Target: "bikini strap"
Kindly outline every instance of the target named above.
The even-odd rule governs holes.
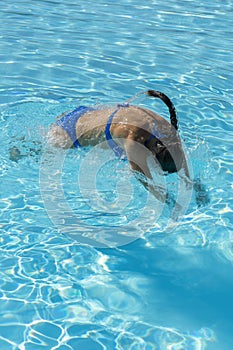
[[[110,116],[108,120],[106,125],[105,132],[106,139],[110,148],[111,148],[117,157],[121,158],[125,153],[123,149],[114,141],[111,135],[110,129],[111,127],[112,121],[114,117],[121,107],[129,107],[129,104],[118,104],[117,107]]]

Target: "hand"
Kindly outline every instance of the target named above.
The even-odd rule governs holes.
[[[199,178],[197,178],[194,182],[193,187],[195,192],[195,196],[196,202],[198,207],[205,206],[210,203],[210,199],[209,194],[207,190],[205,185],[203,184]]]

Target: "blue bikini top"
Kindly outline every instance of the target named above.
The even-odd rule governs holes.
[[[79,118],[89,111],[97,110],[95,108],[83,106],[82,106],[77,107],[77,108],[65,115],[63,117],[56,121],[56,125],[61,127],[67,132],[73,143],[74,147],[79,148],[77,147],[81,147],[81,145],[78,140],[76,134],[76,124]],[[130,105],[126,104],[118,104],[116,109],[114,111],[110,116],[106,125],[105,132],[106,139],[110,148],[111,148],[117,157],[122,157],[125,153],[124,151],[112,138],[110,131],[112,121],[115,115],[121,107],[127,107]]]
[[[122,158],[126,157],[125,152],[112,138],[110,131],[112,121],[115,115],[121,107],[129,107],[129,104],[118,104],[116,109],[114,111],[110,116],[106,125],[105,132],[106,139],[110,148],[111,148],[117,157]]]

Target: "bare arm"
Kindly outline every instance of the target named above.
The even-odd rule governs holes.
[[[136,141],[130,139],[126,139],[124,143],[124,148],[132,170],[134,171],[134,174],[138,180],[142,183],[144,187],[148,190],[155,196],[157,200],[164,203],[166,201],[167,197],[166,193],[163,188],[153,185],[152,180],[152,176],[150,170],[148,166],[148,157],[151,157],[151,153],[145,146],[141,144]]]

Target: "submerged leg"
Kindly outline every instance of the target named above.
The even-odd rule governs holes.
[[[16,145],[13,145],[9,150],[9,159],[14,162],[18,162],[21,159],[30,156],[37,156],[42,153],[41,152],[42,146],[41,142],[37,141],[31,141],[29,145],[28,144],[27,145],[24,137],[17,141],[21,143],[21,145],[20,146]]]

